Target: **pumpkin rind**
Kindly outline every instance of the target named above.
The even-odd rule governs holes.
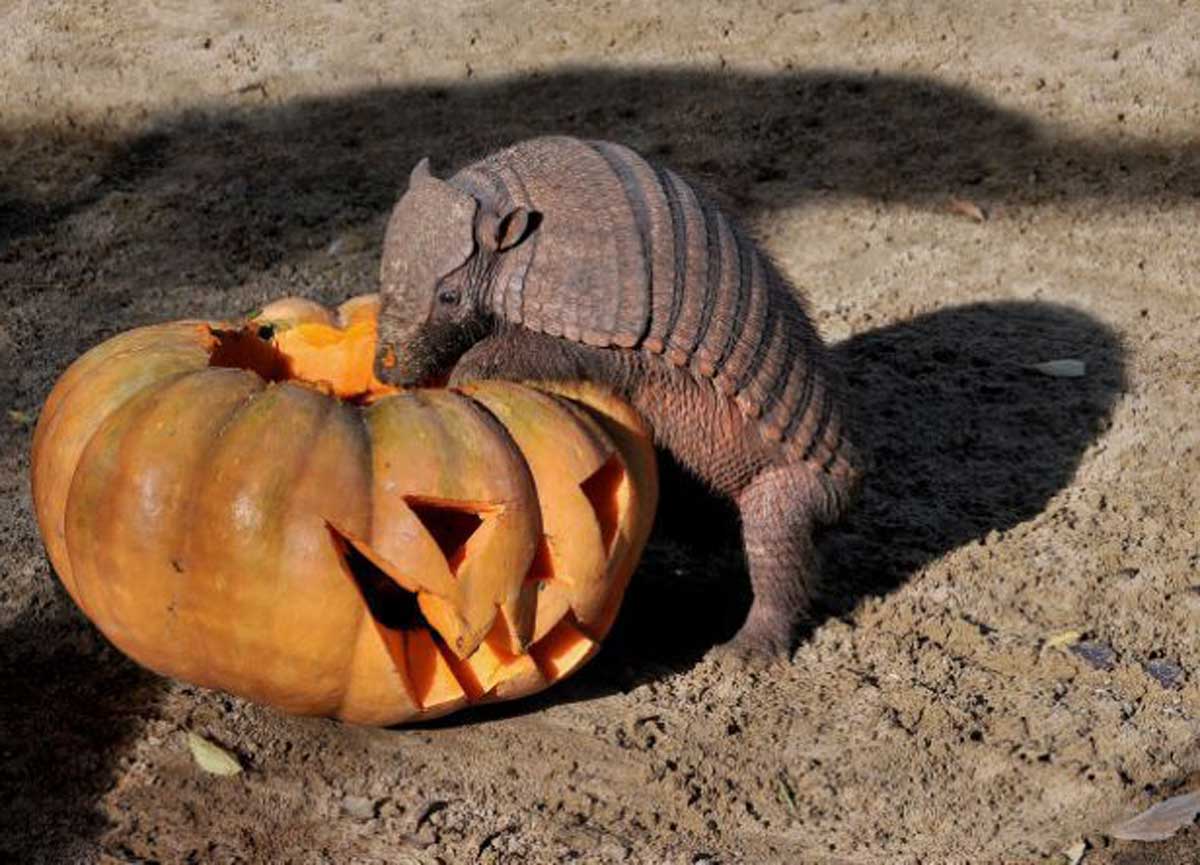
[[[452,392],[434,390],[402,393],[375,403],[363,412],[372,444],[374,482],[371,492],[374,516],[371,534],[371,548],[417,584],[422,610],[457,656],[466,658],[489,633],[500,606],[512,604],[534,606],[535,592],[523,584],[541,529],[530,472],[500,427],[472,401]],[[426,503],[457,502],[470,506],[482,522],[467,542],[465,559],[453,573],[440,548],[413,511],[412,504],[418,500]]]
[[[507,429],[528,462],[536,482],[549,558],[550,573],[542,575],[541,602],[533,639],[540,640],[558,623],[567,607],[587,627],[602,613],[610,575],[610,557],[596,509],[585,493],[582,485],[611,459],[619,461],[622,474],[625,468],[612,443],[589,417],[573,413],[552,396],[508,382],[493,381],[476,385],[464,391],[488,408]],[[552,440],[543,434],[547,427],[561,430]]]
[[[49,557],[73,599],[119,649],[157,672],[231,692],[290,711],[380,725],[436,717],[472,703],[519,697],[549,686],[591,658],[610,626],[652,521],[657,491],[653,453],[646,428],[629,406],[591,385],[559,387],[558,397],[501,381],[482,383],[466,391],[424,390],[389,393],[349,362],[371,348],[379,299],[371,294],[347,301],[334,312],[304,299],[277,300],[248,323],[178,322],[123,333],[86,353],[64,373],[44,406],[34,438],[32,477],[36,510]],[[210,364],[230,333],[255,340],[278,329],[262,356],[275,352],[294,376],[286,333],[297,330],[328,382],[284,380],[277,372]],[[372,589],[350,563],[351,550],[373,564],[420,615],[409,623],[380,619]],[[621,477],[601,515],[580,485],[606,466],[620,466]],[[570,577],[540,591],[537,570],[548,548],[554,570]],[[346,354],[331,361],[316,357],[325,340]]]

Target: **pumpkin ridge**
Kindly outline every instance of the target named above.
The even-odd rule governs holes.
[[[206,465],[221,435],[231,422],[262,389],[261,383],[255,382],[257,389],[251,391],[231,407],[214,434],[197,456],[196,461],[184,485],[186,489],[194,491]],[[179,560],[187,561],[187,539],[194,521],[198,497],[193,494],[188,496],[183,511],[183,517],[179,522],[170,547],[179,551]],[[175,582],[171,600],[173,610],[177,611],[183,586],[182,582]],[[188,374],[188,377],[208,374],[208,368]]]
[[[62,408],[70,404],[68,397],[73,396],[82,385],[91,381],[87,376],[81,374],[69,383],[62,397],[57,399],[51,410],[40,412],[34,436],[32,451],[37,454],[46,446],[44,441],[59,432],[58,425],[63,413]],[[105,366],[151,348],[163,354],[190,354],[196,348],[186,345],[154,345],[124,350],[105,359]],[[127,394],[117,403],[105,406],[110,414],[118,410],[129,400],[134,398],[146,387],[154,386],[168,376],[148,380],[140,387]],[[36,487],[42,459],[34,459],[31,463],[31,479]],[[90,441],[90,434],[87,440],[81,442],[76,458],[76,465],[71,467],[72,478],[78,467],[78,457]],[[86,354],[77,360],[64,372],[64,377],[87,358]],[[92,436],[107,417],[107,413],[97,421],[92,431]],[[182,369],[168,375],[187,374],[198,370]],[[54,401],[56,388],[50,395],[48,402]],[[38,498],[35,494],[35,504]]]
[[[207,466],[223,440],[224,434],[256,398],[265,392],[266,384],[259,379],[260,386],[251,392],[234,406],[206,445],[200,458],[197,462],[198,467]],[[194,492],[203,473],[198,470],[190,479],[192,491],[184,510],[184,516],[179,523],[180,541],[178,545],[181,559],[186,560],[190,557],[191,552],[189,540],[192,536],[190,527],[196,524],[196,512],[201,500]],[[203,644],[202,651],[207,654],[212,649],[202,634],[193,634],[191,638]],[[178,610],[180,587],[177,587],[171,599]],[[238,370],[244,374],[252,374]]]
[[[223,429],[221,435],[213,438],[214,447],[208,453],[210,462],[219,462],[230,445],[229,432],[254,409],[266,412],[278,411],[278,406],[288,399],[287,383],[265,382],[263,388],[252,395]],[[328,419],[330,403],[307,389],[295,388],[314,401],[317,407],[308,420],[310,427],[302,442],[291,448],[293,460],[289,470],[278,469],[274,476],[288,478],[289,485],[295,485],[306,472],[308,449],[317,440]],[[258,544],[269,552],[274,560],[281,557],[286,536],[286,529],[292,509],[290,505],[286,508],[272,509],[266,512],[266,518],[258,530]],[[236,658],[252,658],[257,650],[253,642],[245,638],[242,633],[235,632],[226,636],[223,646],[205,646],[205,652],[219,651]],[[203,499],[204,495],[195,495],[197,500]],[[201,491],[207,483],[202,481]],[[273,401],[262,405],[265,400]]]
[[[361,467],[365,475],[366,482],[361,493],[366,499],[366,512],[368,516],[367,536],[373,540],[375,528],[374,477],[375,472],[372,456],[372,443],[365,412],[361,408],[352,412],[358,434],[360,453],[362,454]],[[338,697],[334,715],[340,717],[343,711],[351,686],[357,648],[357,642],[355,648],[346,654],[341,680],[343,684]],[[358,634],[365,624],[364,619],[371,614],[364,604],[359,606],[353,633]],[[406,669],[400,674],[409,697],[415,702]],[[327,517],[325,523],[328,530],[332,533],[340,531]]]
[[[39,428],[43,419],[48,423],[56,418],[80,385],[90,380],[86,374],[97,363],[107,365],[115,361],[152,350],[156,351],[171,350],[197,350],[203,357],[207,354],[202,345],[183,342],[177,345],[164,344],[171,334],[162,334],[164,343],[152,343],[132,346],[121,350],[98,361],[94,361],[87,356],[92,352],[85,352],[63,371],[62,377],[73,374],[74,378],[61,393],[57,393],[57,387],[50,393],[46,404],[39,416]],[[162,325],[147,325],[127,332],[123,335],[143,334],[150,337],[155,329],[163,327]],[[187,328],[182,326],[195,324],[200,322],[180,322],[182,334],[172,334],[177,338],[187,332]],[[91,350],[101,348],[102,343]]]
[[[566,678],[588,660],[599,648],[599,641],[594,638],[581,626],[573,612],[568,612],[545,636],[530,648],[530,653],[538,669],[547,681],[556,682]]]
[[[79,605],[89,616],[97,615],[93,611],[95,598],[90,602],[85,598],[85,594],[74,577],[78,570],[77,553],[72,552],[74,545],[68,535],[69,522],[68,517],[72,510],[72,504],[79,488],[80,474],[85,458],[97,437],[116,416],[136,400],[145,399],[167,389],[180,380],[191,375],[193,371],[182,371],[166,377],[148,382],[122,400],[107,413],[95,426],[79,451],[67,487],[67,492],[61,514],[61,518],[66,550],[75,589],[78,593]],[[148,401],[147,410],[154,404]],[[111,613],[106,617],[111,620]]]
[[[434,440],[455,441],[463,424],[480,425],[495,442],[487,446],[503,454],[507,471],[518,472],[536,501],[536,487],[528,462],[506,427],[480,402],[465,394],[447,389],[419,389],[406,392],[403,396],[429,412],[427,418]],[[448,628],[435,626],[432,630],[445,639],[447,647],[456,654],[470,655],[490,632],[502,610],[514,634],[522,631],[522,621],[531,617],[514,615],[521,607],[533,608],[535,599],[522,588],[486,609],[484,604],[475,605],[473,617],[464,617],[457,608],[470,601],[462,584],[450,584],[440,593],[427,589],[419,594],[427,619],[434,623],[449,622],[451,615],[459,630],[468,628],[451,647]],[[436,546],[447,566],[447,573],[452,579],[459,576],[437,536],[411,507],[410,498],[420,505],[452,503],[454,508],[473,509],[482,520],[476,531],[488,529],[491,522],[504,520],[507,509],[522,510],[519,494],[509,486],[506,493],[517,498],[510,502],[495,491],[484,501],[423,495],[401,496],[405,506]],[[456,478],[477,470],[477,457],[470,455],[467,447],[461,444],[443,449],[440,455],[442,475],[447,478]],[[540,508],[533,510],[540,524]],[[500,531],[503,521],[491,529]],[[374,405],[387,405],[385,400]]]
[[[293,488],[298,487],[303,479],[308,476],[313,466],[307,455],[313,450],[313,446],[326,435],[337,403],[327,398],[319,398],[316,404],[319,408],[319,414],[314,417],[305,440],[294,449],[294,470],[287,473],[288,482]],[[274,514],[269,527],[264,526],[262,533],[264,538],[271,538],[280,549],[283,545],[286,538],[286,528],[291,522],[296,506],[289,501],[289,505]],[[277,382],[267,382],[267,389],[276,388],[283,390],[293,383],[289,381]]]
[[[538,517],[540,537],[545,538],[541,517],[540,502],[537,498],[537,486],[533,471],[526,456],[503,421],[488,405],[474,397],[470,385],[444,388],[476,409],[489,421],[493,433],[500,436],[520,461],[534,491],[535,499],[538,503],[536,510]],[[505,604],[498,604],[490,626],[494,629],[497,618],[503,618],[506,628],[514,638],[509,650],[523,650],[528,647],[524,645],[516,638],[521,625],[516,618],[516,612],[520,605],[523,592],[528,591],[529,581],[523,576],[521,590]],[[511,505],[509,501],[500,500],[490,505],[500,512]],[[532,625],[528,628],[530,642],[533,637]],[[530,568],[537,553],[535,548],[535,555],[530,561]]]

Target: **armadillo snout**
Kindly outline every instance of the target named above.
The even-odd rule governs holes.
[[[424,387],[444,385],[452,368],[472,343],[470,335],[464,328],[451,323],[441,324],[426,324],[402,334],[389,342],[381,341],[376,358],[376,373],[381,381],[401,387]]]

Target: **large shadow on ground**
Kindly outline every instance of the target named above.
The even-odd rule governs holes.
[[[148,131],[133,138],[112,137],[99,129],[24,133],[0,128],[0,140],[10,152],[0,185],[0,249],[107,198],[115,220],[124,196],[154,198],[151,217],[122,228],[122,251],[134,254],[95,260],[81,249],[79,265],[120,276],[113,266],[134,269],[147,280],[186,283],[201,277],[234,279],[325,243],[346,226],[380,222],[418,159],[428,154],[443,173],[502,145],[536,134],[562,133],[622,140],[708,186],[734,211],[753,211],[826,196],[848,196],[942,206],[949,195],[970,195],[982,203],[1033,204],[1050,200],[1104,197],[1116,202],[1150,199],[1167,202],[1200,196],[1200,141],[1174,145],[1072,139],[968,90],[927,78],[831,71],[754,75],[695,70],[571,68],[492,81],[369,89],[335,97],[272,103],[250,88],[244,109],[195,110],[156,117]],[[38,137],[70,160],[49,171],[38,160]]]
[[[1108,427],[1111,410],[1125,386],[1123,351],[1116,333],[1088,315],[1066,307],[1035,302],[1008,302],[954,307],[860,335],[834,347],[859,408],[858,438],[876,462],[859,502],[847,521],[823,538],[824,579],[817,619],[848,613],[863,597],[891,592],[929,562],[957,548],[1032,518],[1069,482],[1088,446]],[[708,501],[695,513],[695,489],[675,481],[668,489],[655,538],[617,629],[613,664],[627,666],[639,659],[687,664],[715,642],[732,635],[743,618],[750,599],[737,547],[732,516]],[[1053,379],[1028,368],[1032,362],[1067,357],[1084,359],[1088,371],[1083,379]]]
[[[1200,145],[1077,140],[961,87],[922,78],[829,71],[760,75],[663,69],[566,69],[493,81],[380,88],[277,105],[252,88],[242,109],[193,110],[159,117],[134,138],[83,128],[72,131],[0,130],[0,143],[7,143],[0,197],[0,303],[7,311],[8,340],[0,340],[0,391],[6,404],[36,406],[72,357],[104,336],[147,320],[244,311],[229,305],[239,286],[270,271],[287,290],[330,300],[375,287],[373,255],[330,278],[306,269],[306,258],[349,232],[376,249],[385,219],[414,162],[428,154],[443,174],[503,144],[536,134],[561,133],[623,140],[702,184],[735,214],[751,218],[779,207],[856,196],[895,205],[942,208],[951,195],[1013,206],[1090,199],[1118,205],[1152,200],[1166,205],[1200,196]],[[824,614],[842,614],[866,593],[888,592],[934,556],[1032,516],[1068,481],[1082,454],[1104,425],[1123,380],[1120,345],[1109,329],[1079,313],[1043,305],[1014,304],[950,309],[860,336],[837,348],[862,408],[865,445],[876,452],[878,468],[852,520],[827,538],[831,561]],[[740,563],[718,504],[698,505],[693,487],[671,475],[660,516],[662,527],[631,590],[611,645],[566,694],[626,687],[635,677],[684,667],[735,629],[749,601]],[[1087,378],[1068,382],[1037,378],[1021,364],[1064,355],[1085,357],[1091,365]]]
[[[155,678],[119,655],[81,616],[69,610],[70,601],[60,590],[55,605],[32,608],[0,633],[0,795],[5,803],[0,811],[0,861],[53,865],[94,860],[97,840],[108,826],[95,803],[116,782],[122,754],[153,711],[161,687]]]

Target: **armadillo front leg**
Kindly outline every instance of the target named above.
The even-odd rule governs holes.
[[[806,618],[817,574],[817,565],[813,537],[819,510],[819,491],[809,467],[800,463],[765,470],[736,497],[741,516],[743,541],[754,598],[747,619],[729,646],[734,649],[786,657],[792,648],[797,628]]]
[[[589,368],[578,345],[543,335],[512,328],[504,334],[491,336],[478,342],[462,356],[450,373],[449,382],[452,386],[475,380],[497,378],[520,381],[534,381],[575,380],[588,378]]]

